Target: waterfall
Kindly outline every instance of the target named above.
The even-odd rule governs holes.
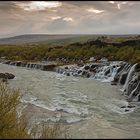
[[[29,65],[31,64],[27,63],[26,68],[29,68]]]
[[[132,78],[133,74],[135,70],[135,68],[137,64],[138,63],[135,64],[131,67],[127,77],[125,83],[123,87],[123,94],[126,90],[126,94],[127,92],[128,85],[130,81]]]
[[[135,97],[137,96],[140,91],[140,81],[139,81],[136,87],[131,93],[129,96],[130,101],[131,100]]]
[[[118,73],[118,75],[122,75],[123,72],[127,70],[126,69],[129,65],[130,64],[126,63],[122,70]]]
[[[111,82],[114,78],[116,74],[118,69],[120,68],[119,63],[119,62],[115,63],[112,63],[108,66],[103,66],[98,68],[97,72],[94,77],[94,79],[101,80],[103,81],[101,82]]]
[[[122,70],[118,73],[119,77],[119,84],[121,80],[123,75],[126,73],[128,73],[131,67],[130,68],[131,65],[127,63]]]
[[[37,69],[37,64],[35,64],[34,68]]]
[[[14,66],[17,66],[17,62],[16,63],[15,61]]]
[[[36,64],[34,64],[33,67],[35,69]]]

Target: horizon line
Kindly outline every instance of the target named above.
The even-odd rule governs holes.
[[[101,33],[97,34],[93,33],[93,34],[92,33],[86,34],[88,33],[83,34],[79,34],[73,33],[70,34],[66,33],[60,33],[52,34],[48,33],[50,34],[45,33],[39,34],[41,33],[28,33],[26,34],[21,34],[8,37],[0,37],[0,39],[6,39],[20,36],[33,35],[107,35],[117,36],[122,35],[120,36],[129,35],[140,35],[140,33],[135,33],[137,34],[132,33],[124,34],[111,34]]]

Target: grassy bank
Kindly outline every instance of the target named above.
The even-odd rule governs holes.
[[[42,122],[40,125],[34,125],[31,130],[29,134],[28,131],[28,127],[29,121],[25,114],[19,117],[17,114],[16,107],[17,109],[18,104],[20,104],[21,94],[20,90],[11,88],[6,84],[2,82],[0,82],[0,139],[19,139],[24,138],[22,139],[29,138],[33,138],[50,139],[59,138],[59,137],[63,138],[67,138],[68,136],[68,134],[64,128],[59,122],[54,124],[49,124],[49,125]],[[39,137],[38,134],[38,130],[43,130],[39,133]],[[26,113],[28,113],[27,111]]]
[[[123,60],[132,63],[140,62],[140,44],[138,43],[135,45],[127,45],[119,47],[114,45],[106,45],[102,44],[101,46],[94,44],[91,43],[91,41],[88,41],[84,43],[79,42],[71,44],[60,46],[55,46],[44,44],[38,44],[10,45],[0,45],[0,57],[6,57],[6,59],[14,60],[37,61],[48,60],[52,60],[56,61],[57,60],[63,63],[67,60],[66,64],[67,63],[80,62],[80,60],[86,61],[91,57],[95,57],[96,59],[100,59],[104,57],[108,58],[110,60]]]

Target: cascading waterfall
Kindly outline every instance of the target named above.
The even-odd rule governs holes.
[[[132,91],[129,96],[129,98],[128,96],[129,101],[134,99],[133,98],[137,97],[136,98],[137,102],[139,100],[138,97],[140,94],[140,81],[139,81],[135,89],[133,90]]]
[[[118,69],[120,68],[119,63],[115,63],[115,64],[112,63],[108,66],[106,66],[100,67],[94,77],[94,79],[101,80],[103,81],[101,82],[109,82],[113,80],[116,74]]]
[[[126,91],[127,94],[128,86],[128,85],[132,78],[133,74],[135,70],[135,68],[137,64],[137,63],[133,65],[130,70],[126,79],[125,83],[123,87],[123,95]]]
[[[123,75],[128,73],[131,67],[131,65],[127,63],[122,70],[118,73],[119,77],[119,83],[121,83],[121,80]]]
[[[27,63],[26,68],[29,68],[29,64],[28,65]]]

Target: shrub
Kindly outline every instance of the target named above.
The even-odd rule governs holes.
[[[16,110],[17,106],[20,102],[21,96],[20,90],[11,88],[5,83],[0,82],[0,139],[7,138],[13,139],[29,138],[43,138],[47,139],[58,138],[58,136],[62,136],[65,138],[67,138],[67,133],[66,129],[64,129],[63,129],[62,125],[58,122],[59,123],[54,123],[50,125],[43,123],[40,125],[34,125],[31,129],[30,133],[28,133],[29,128],[28,127],[28,120],[25,115],[23,115],[20,117],[19,118]],[[38,135],[38,130],[41,130],[40,135],[39,137]],[[62,129],[64,130],[62,131],[61,131]]]
[[[27,138],[27,136],[28,136],[25,128],[24,125],[20,125],[22,124],[20,120],[19,122],[17,119],[17,115],[16,108],[20,101],[20,94],[19,90],[11,89],[4,83],[0,83],[0,138]]]

